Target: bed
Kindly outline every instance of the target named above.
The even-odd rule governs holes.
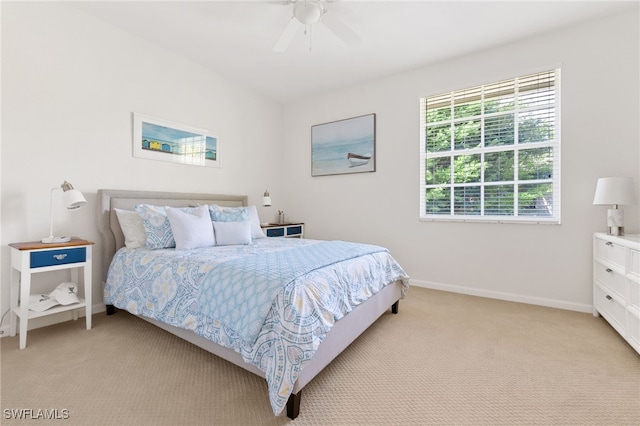
[[[375,246],[355,247],[352,243],[280,238],[253,238],[250,244],[217,246],[191,250],[170,249],[150,250],[144,246],[136,249],[128,249],[118,216],[122,211],[133,212],[137,206],[166,206],[175,210],[210,206],[227,211],[248,209],[246,196],[101,189],[98,193],[98,225],[101,236],[103,283],[108,315],[114,314],[117,309],[124,309],[185,340],[266,379],[273,413],[278,415],[286,409],[287,416],[294,420],[299,414],[302,390],[315,376],[385,312],[398,313],[399,301],[406,294],[409,278],[385,249],[375,250]],[[223,285],[220,277],[227,276],[241,279],[228,278],[224,283],[234,296],[239,294],[238,289],[248,288],[243,270],[231,269],[240,264],[252,271],[262,269],[262,263],[251,263],[255,259],[276,258],[286,263],[291,255],[302,258],[324,252],[354,252],[364,250],[349,260],[333,261],[311,257],[310,272],[285,278],[289,284],[282,289],[251,297],[251,304],[256,299],[267,299],[269,306],[267,319],[237,317],[233,312],[247,310],[245,306],[223,307],[208,303],[215,290]],[[166,262],[182,262],[170,270],[188,271],[184,283],[171,284],[173,299],[164,296],[167,287],[151,282],[149,262],[155,262],[156,271]],[[331,297],[332,313],[322,297],[309,301],[330,286],[335,286],[334,275],[344,288]],[[215,266],[198,266],[204,258],[216,259]],[[144,265],[130,271],[126,269],[137,259]],[[251,305],[248,317],[265,308]],[[360,273],[358,268],[365,268],[363,283],[358,283]],[[291,311],[291,306],[299,306],[304,313]],[[247,323],[228,325],[233,319]],[[160,254],[169,258],[160,260]],[[227,267],[224,274],[218,271]],[[313,312],[308,306],[314,304]]]

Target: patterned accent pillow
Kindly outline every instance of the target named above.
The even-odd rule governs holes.
[[[135,209],[142,219],[146,234],[146,248],[153,249],[172,248],[176,245],[169,221],[166,214],[166,207],[162,206],[157,206],[146,204],[138,204]],[[184,207],[179,209],[186,212],[192,213],[195,207]]]
[[[212,221],[217,222],[236,222],[245,221],[249,219],[249,215],[248,211],[246,207],[224,207],[213,204],[209,206],[210,215]]]

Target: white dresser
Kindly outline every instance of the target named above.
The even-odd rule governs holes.
[[[640,353],[640,235],[614,236],[603,233],[595,233],[593,240],[593,285],[594,315],[602,315],[635,350]]]

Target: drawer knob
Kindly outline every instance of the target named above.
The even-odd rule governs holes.
[[[612,273],[613,271],[612,269],[608,268],[607,268],[604,270],[608,273]]]
[[[612,300],[612,297],[610,295],[606,295],[606,299],[608,300]]]
[[[52,256],[57,260],[62,260],[66,258],[67,256],[66,252],[65,254],[56,254]]]

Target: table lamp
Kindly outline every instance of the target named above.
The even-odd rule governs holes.
[[[53,197],[54,191],[61,190],[63,191],[63,200],[65,207],[69,210],[75,210],[83,206],[87,202],[81,192],[73,188],[73,187],[69,182],[65,181],[60,186],[52,188],[50,194],[50,232],[49,236],[41,240],[42,243],[61,243],[70,241],[72,237],[64,236],[57,237],[53,235]]]
[[[613,235],[620,236],[624,235],[624,215],[623,210],[618,208],[619,205],[636,205],[636,195],[632,178],[626,177],[604,177],[598,179],[593,204],[596,205],[611,205],[607,212],[607,216],[608,234]]]
[[[271,206],[272,204],[271,198],[269,193],[266,189],[263,195],[263,206]]]

